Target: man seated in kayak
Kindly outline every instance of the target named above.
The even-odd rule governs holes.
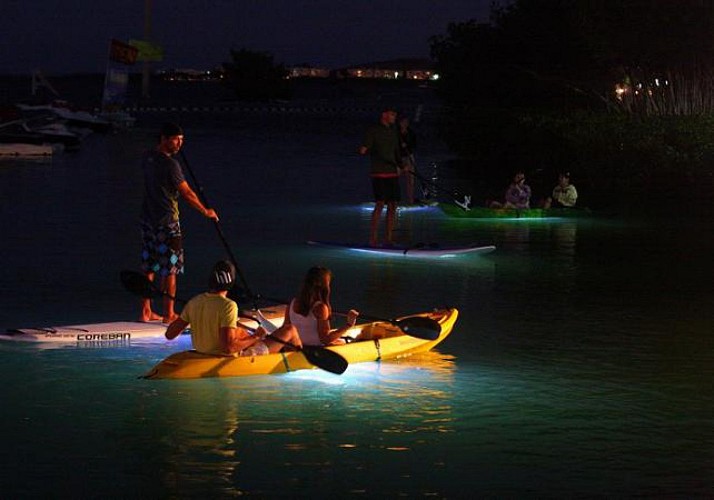
[[[304,279],[297,297],[293,298],[285,311],[284,325],[296,327],[300,337],[305,345],[337,345],[346,343],[341,337],[349,328],[353,327],[359,314],[356,310],[349,310],[345,326],[332,330],[330,322],[332,311],[330,301],[332,273],[329,269],[322,267],[312,267],[308,271]]]
[[[214,355],[230,355],[249,356],[262,355],[279,352],[285,345],[270,338],[275,337],[298,348],[303,346],[296,328],[290,325],[285,325],[275,331],[269,336],[263,328],[258,328],[253,336],[238,324],[238,305],[226,295],[235,282],[236,270],[230,261],[219,261],[214,265],[209,278],[209,291],[196,296],[189,300],[178,318],[168,325],[165,335],[170,341],[180,335],[190,324],[192,345],[195,350],[202,353]]]
[[[564,172],[559,175],[558,183],[553,190],[552,197],[546,198],[544,208],[571,208],[576,205],[578,194],[575,186],[570,183],[570,173]]]

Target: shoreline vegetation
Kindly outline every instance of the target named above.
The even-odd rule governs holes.
[[[446,34],[432,38],[431,50],[448,119],[441,128],[451,150],[473,161],[466,169],[472,178],[484,178],[490,185],[494,176],[502,179],[520,169],[541,174],[554,185],[558,172],[567,171],[581,196],[578,201],[593,207],[608,206],[623,210],[709,213],[714,189],[714,8],[710,2],[653,0],[621,1],[516,0],[494,3],[489,23],[466,22],[449,24]]]

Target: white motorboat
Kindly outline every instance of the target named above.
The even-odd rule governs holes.
[[[43,113],[13,119],[0,123],[0,143],[9,144],[31,144],[35,145],[50,144],[61,144],[67,151],[74,151],[79,149],[81,144],[81,137],[69,130],[65,124],[54,116]]]
[[[108,120],[104,118],[83,110],[73,109],[66,101],[60,100],[55,100],[46,104],[31,104],[21,103],[15,104],[19,109],[25,111],[42,111],[51,112],[59,118],[65,121],[68,127],[89,129],[94,132],[109,132],[113,127],[112,123]]]

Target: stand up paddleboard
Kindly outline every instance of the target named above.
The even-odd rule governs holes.
[[[0,340],[7,340],[29,342],[88,342],[127,341],[144,338],[158,338],[164,335],[167,325],[160,322],[134,322],[128,321],[126,322],[113,322],[78,325],[10,329],[4,332],[0,332]]]
[[[350,250],[380,254],[402,255],[409,256],[432,257],[447,257],[462,254],[485,254],[493,251],[497,248],[492,245],[480,246],[476,245],[457,247],[441,247],[437,245],[428,244],[409,246],[392,246],[374,247],[367,245],[311,240],[306,243],[312,245]]]
[[[107,344],[108,345],[130,343],[128,342],[144,339],[151,339],[156,340],[164,338],[167,324],[157,321],[148,322],[130,321],[100,323],[60,326],[40,327],[9,329],[5,331],[0,331],[0,340],[26,342],[49,343]],[[281,304],[260,310],[262,315],[279,326],[282,322],[285,306]],[[252,328],[258,327],[258,323],[246,318],[240,318],[239,323]]]

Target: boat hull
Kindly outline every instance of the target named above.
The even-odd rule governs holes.
[[[192,350],[175,353],[162,360],[143,376],[148,379],[189,379],[213,377],[232,377],[277,374],[315,368],[301,352],[286,352],[261,356],[236,357],[207,355]],[[390,323],[386,322],[375,322],[358,325],[349,330],[346,335],[355,340],[346,344],[327,348],[341,355],[350,363],[357,363],[400,358],[429,350],[444,340],[451,332],[458,316],[458,310],[451,308],[424,313],[413,316],[427,316],[439,322],[441,329],[439,336],[434,340],[425,340],[409,336]]]

